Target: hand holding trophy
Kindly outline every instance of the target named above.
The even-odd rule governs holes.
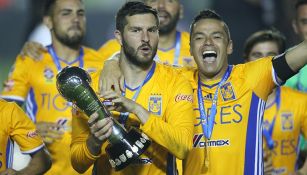
[[[118,121],[113,118],[111,114],[100,100],[94,91],[90,86],[91,79],[87,72],[82,69],[78,67],[65,67],[57,76],[57,88],[60,94],[68,101],[73,103],[86,114],[89,116],[95,112],[97,112],[100,119],[108,117],[112,117],[113,122],[112,133],[108,139],[109,143],[106,149],[111,165],[117,171],[122,169],[129,165],[132,161],[138,158],[149,146],[151,142],[148,137],[144,134],[133,128],[127,132],[125,128],[118,123]]]

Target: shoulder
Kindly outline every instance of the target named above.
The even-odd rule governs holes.
[[[158,63],[156,63],[156,70],[161,78],[160,80],[163,81],[169,85],[173,85],[176,86],[179,84],[184,84],[190,85],[189,78],[190,75],[191,77],[193,73],[194,72],[187,69],[180,68],[176,68],[169,65],[165,65]]]
[[[116,39],[111,39],[109,40],[103,44],[99,50],[103,48],[116,47],[120,47],[120,45]]]

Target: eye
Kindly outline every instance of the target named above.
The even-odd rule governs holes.
[[[158,28],[150,28],[148,31],[152,33],[156,33],[158,30]]]
[[[220,35],[213,35],[213,38],[216,39],[221,39],[224,38]]]
[[[83,10],[82,12],[78,12],[78,16],[85,16],[85,12]]]

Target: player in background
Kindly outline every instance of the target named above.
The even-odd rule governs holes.
[[[35,126],[31,120],[26,115],[19,106],[14,103],[7,102],[0,98],[0,175],[13,175],[17,174],[26,175],[30,174],[32,175],[36,175],[45,173],[50,168],[52,163],[50,155],[46,149],[42,139],[38,134]],[[13,144],[13,140],[20,146],[22,153],[31,155],[31,159],[29,163],[26,167],[21,170],[17,171],[12,168]]]
[[[106,140],[112,131],[112,121],[108,119],[97,120],[97,116],[93,115],[89,117],[83,115],[79,112],[75,112],[73,119],[72,156],[72,163],[74,168],[81,173],[94,163],[94,174],[122,174],[127,175],[144,174],[177,174],[175,158],[181,159],[185,158],[192,145],[193,117],[192,105],[193,101],[192,94],[192,89],[189,83],[186,79],[170,66],[162,65],[152,60],[156,54],[159,35],[159,23],[157,11],[141,2],[128,2],[118,11],[116,19],[116,28],[115,35],[121,47],[118,71],[122,71],[125,79],[125,89],[122,94],[112,90],[106,91],[101,94],[104,99],[108,99],[114,104],[109,108],[122,113],[114,113],[115,118],[127,128],[134,126],[138,128],[152,139],[152,144],[139,160],[134,162],[124,169],[116,173],[111,166],[105,151],[107,144]],[[93,76],[93,90],[98,92],[99,73]],[[121,163],[116,160],[116,164]]]
[[[86,21],[84,5],[82,0],[47,0],[45,7],[45,15],[44,20],[51,32],[52,36],[52,45],[47,46],[47,52],[43,52],[42,59],[36,62],[32,57],[27,57],[18,56],[14,65],[13,69],[8,78],[9,83],[4,88],[1,94],[1,97],[10,101],[14,101],[21,105],[25,103],[27,113],[35,123],[39,134],[41,135],[52,157],[53,164],[50,170],[46,173],[47,175],[62,174],[68,175],[73,174],[79,174],[71,167],[70,154],[71,132],[71,104],[66,101],[58,92],[56,88],[56,74],[63,68],[67,66],[78,66],[86,70],[90,73],[97,71],[100,67],[101,58],[97,52],[92,49],[82,46],[81,43],[86,31]],[[90,174],[90,170],[86,173]]]
[[[282,86],[274,89],[267,99],[263,122],[263,133],[265,140],[264,144],[265,150],[269,150],[272,161],[273,169],[273,174],[307,174],[307,169],[304,167],[298,171],[296,163],[298,159],[299,149],[299,138],[300,134],[306,136],[307,132],[307,94]],[[279,55],[285,51],[285,38],[279,31],[273,30],[262,30],[251,35],[246,41],[244,49],[244,57],[247,62],[259,59],[259,58]],[[270,161],[270,158],[266,159]]]

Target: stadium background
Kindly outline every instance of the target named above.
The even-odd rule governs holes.
[[[184,6],[184,18],[180,20],[179,27],[180,30],[188,30],[192,18],[201,10],[207,8],[211,8],[218,12],[224,19],[228,23],[234,44],[234,52],[228,61],[233,64],[242,63],[241,55],[244,41],[250,34],[256,31],[273,25],[287,35],[288,42],[288,46],[292,46],[299,41],[295,36],[291,27],[291,21],[294,11],[294,0],[180,0]],[[0,0],[0,82],[2,83],[6,78],[10,68],[12,65],[23,44],[27,39],[29,33],[33,28],[33,24],[35,11],[31,4],[40,2],[42,0]],[[85,45],[98,49],[104,42],[113,37],[114,24],[115,22],[114,17],[117,10],[126,0],[84,0],[87,12],[87,34],[84,41]],[[1,84],[0,90],[3,88]]]

